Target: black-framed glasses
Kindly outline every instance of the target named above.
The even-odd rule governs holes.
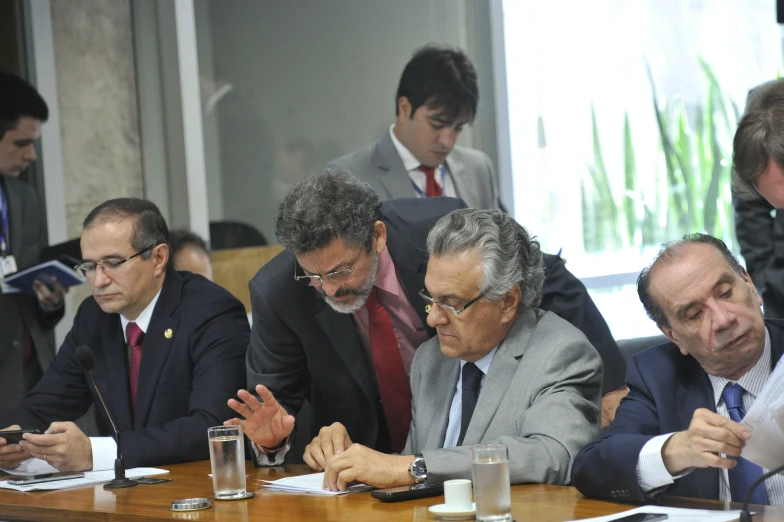
[[[105,274],[110,275],[114,272],[121,266],[127,262],[149,251],[159,245],[161,243],[155,243],[124,259],[108,258],[96,262],[88,261],[76,266],[73,268],[83,276],[89,279],[94,277],[98,266],[100,265]]]
[[[298,263],[295,261],[295,268],[294,279],[298,282],[308,285],[321,286],[323,285],[324,280],[337,284],[341,284],[351,278],[361,257],[362,249],[361,248],[352,267],[332,272],[323,276],[317,275],[297,275],[297,269]]]
[[[428,304],[425,310],[428,315],[432,310],[432,305],[436,305],[443,309],[448,310],[452,315],[457,317],[486,294],[486,291],[481,292],[480,294],[463,305],[462,307],[456,308],[452,306],[436,300],[432,297],[426,289],[419,290],[419,294]]]

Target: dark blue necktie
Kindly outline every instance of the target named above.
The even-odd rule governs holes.
[[[742,502],[751,484],[764,473],[761,467],[739,456],[736,466],[728,471],[730,489],[733,502]],[[722,397],[728,409],[730,418],[735,422],[740,423],[746,413],[743,404],[744,388],[737,384],[728,383],[722,393]],[[751,503],[765,505],[769,504],[768,498],[764,483],[761,483],[754,491],[751,497]]]
[[[461,419],[459,437],[457,443],[458,446],[462,445],[466,432],[476,406],[481,387],[481,379],[484,373],[474,364],[467,361],[462,370],[462,398]]]

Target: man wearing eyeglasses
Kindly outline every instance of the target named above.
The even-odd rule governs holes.
[[[330,169],[325,173],[297,184],[279,207],[276,223],[276,237],[288,249],[266,264],[249,283],[254,321],[247,361],[248,387],[260,396],[261,401],[245,390],[237,393],[242,402],[230,401],[230,406],[246,420],[233,419],[256,444],[258,463],[266,465],[282,463],[286,455],[298,460],[319,428],[340,421],[357,443],[386,452],[403,450],[411,418],[411,393],[408,377],[416,348],[437,333],[427,322],[426,301],[419,292],[423,289],[427,258],[425,239],[435,221],[465,204],[454,198],[412,198],[381,202],[371,187],[339,169]],[[552,309],[562,311],[579,303],[591,303],[586,291],[560,264],[548,274],[544,295]],[[581,307],[579,318],[603,323],[601,316]]]
[[[0,437],[0,467],[14,467],[31,456],[42,459],[61,471],[113,469],[116,447],[108,417],[101,407],[97,407],[99,432],[105,437],[88,437],[72,422],[99,400],[88,375],[83,371],[76,357],[77,347],[86,346],[94,351],[96,362],[94,374],[120,429],[126,467],[155,466],[210,458],[206,430],[232,417],[226,402],[245,381],[245,359],[249,329],[243,305],[222,288],[195,274],[173,270],[169,253],[167,226],[157,207],[149,201],[124,197],[100,204],[86,217],[80,242],[84,262],[76,267],[88,280],[93,295],[82,302],[70,331],[48,371],[18,407],[0,415],[0,426],[17,425],[25,429],[41,429],[44,435],[25,434],[21,443],[9,445]]]
[[[569,484],[571,461],[578,451],[599,434],[602,369],[601,357],[578,329],[551,312],[538,309],[545,278],[545,268],[538,242],[521,226],[499,210],[457,209],[439,220],[428,235],[427,250],[430,255],[422,295],[428,303],[427,325],[436,329],[438,335],[418,348],[411,367],[413,417],[405,449],[398,455],[387,455],[351,441],[350,433],[338,422],[322,430],[305,451],[305,461],[315,470],[325,470],[324,486],[332,491],[346,490],[349,484],[356,481],[382,488],[471,477],[468,445],[496,443],[508,447],[510,483]]]

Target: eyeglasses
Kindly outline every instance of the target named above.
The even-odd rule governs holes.
[[[348,280],[353,275],[361,255],[362,250],[361,248],[352,267],[332,272],[325,275],[323,277],[319,275],[309,275],[297,276],[297,269],[298,263],[295,263],[295,270],[294,279],[298,282],[308,285],[321,286],[323,285],[324,280],[337,284],[341,284]]]
[[[156,243],[145,248],[127,258],[123,259],[111,258],[103,259],[97,262],[88,261],[74,267],[75,270],[88,279],[94,278],[96,273],[97,266],[100,266],[106,275],[110,275],[116,271],[121,266],[127,262],[149,251],[159,245],[161,243]]]
[[[443,309],[448,310],[454,316],[458,316],[462,313],[469,307],[476,302],[486,294],[486,291],[481,292],[479,295],[469,301],[460,308],[456,308],[450,305],[437,301],[430,295],[426,289],[421,289],[418,294],[428,303],[425,309],[426,313],[431,313],[432,309],[432,305],[436,305]]]

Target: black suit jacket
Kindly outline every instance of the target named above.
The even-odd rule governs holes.
[[[773,207],[762,198],[755,200],[744,200],[734,197],[733,202],[735,210],[736,236],[749,274],[763,299],[765,317],[784,319],[784,211],[777,211],[775,218],[771,214]]]
[[[55,354],[54,336],[52,330],[64,315],[64,306],[52,311],[45,311],[40,308],[36,296],[19,293],[4,295],[0,294],[0,411],[17,405],[32,387],[32,383],[25,383],[47,369]],[[41,247],[39,236],[40,231],[38,199],[34,189],[21,181],[0,175],[0,182],[8,205],[9,243],[10,253],[15,256],[18,269],[23,270],[38,263]],[[30,363],[39,367],[25,370],[23,344],[23,324],[27,326],[31,339],[35,357]]]
[[[636,470],[640,451],[651,438],[663,434],[687,430],[696,409],[703,408],[716,412],[712,387],[707,374],[693,357],[682,355],[676,345],[670,342],[643,351],[630,358],[627,380],[630,392],[617,409],[615,420],[604,432],[601,437],[584,448],[575,458],[572,473],[573,484],[586,496],[595,498],[641,502],[651,500],[638,485]],[[661,494],[719,500],[719,469],[715,468],[697,469],[676,481]],[[784,351],[784,320],[766,320],[771,339],[771,368],[775,368]]]
[[[247,358],[248,386],[251,390],[258,384],[266,385],[288,412],[297,416],[295,443],[287,456],[288,460],[301,460],[304,445],[312,439],[319,428],[337,421],[345,425],[353,441],[375,448],[384,449],[386,433],[373,366],[362,346],[351,316],[334,311],[314,290],[293,280],[296,258],[285,250],[263,267],[249,283],[253,314],[253,325]],[[410,199],[387,200],[382,205],[382,218],[387,227],[387,246],[408,298],[430,334],[435,336],[435,331],[426,326],[425,304],[417,292],[423,288],[427,262],[426,236],[437,220],[451,211],[465,206],[461,200],[450,198]],[[559,258],[547,255],[548,274],[542,306],[575,323],[592,340],[608,334],[601,346],[611,347],[617,355],[605,350],[601,357],[624,360],[596,307],[582,308],[591,300],[581,283],[568,272]],[[612,385],[623,383],[623,373],[613,376]],[[299,412],[306,400],[310,402],[311,411]],[[617,369],[619,365],[616,360],[606,365]]]
[[[83,344],[93,349],[96,360],[95,375],[121,431],[126,467],[153,466],[209,459],[207,429],[235,416],[226,403],[245,384],[244,358],[248,341],[249,325],[242,304],[222,288],[196,274],[168,271],[145,338],[139,377],[136,410],[132,411],[129,387],[128,353],[119,315],[104,313],[92,297],[85,299],[78,311],[72,328],[49,369],[39,383],[17,408],[0,416],[0,426],[18,424],[25,428],[45,429],[53,421],[75,420],[99,399],[89,377],[80,367],[75,357],[75,349]],[[96,405],[99,433],[105,436],[113,434],[108,419],[100,406]]]

